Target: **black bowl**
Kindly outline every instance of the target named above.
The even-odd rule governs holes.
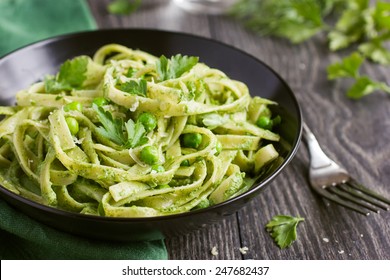
[[[212,67],[218,68],[234,79],[240,80],[248,85],[252,95],[260,95],[278,102],[279,106],[273,108],[283,119],[278,131],[286,144],[278,148],[283,150],[284,160],[270,172],[266,174],[246,193],[224,202],[205,209],[197,210],[191,212],[167,216],[144,218],[117,218],[93,216],[68,212],[38,204],[15,194],[0,186],[0,194],[2,198],[19,210],[39,221],[61,230],[75,234],[93,238],[116,240],[152,240],[183,233],[203,227],[235,212],[266,188],[291,160],[298,149],[301,133],[301,115],[299,106],[293,93],[289,87],[278,74],[265,64],[254,57],[228,45],[209,39],[181,33],[142,29],[118,29],[114,30],[102,30],[65,35],[41,41],[20,49],[0,59],[0,105],[11,105],[15,103],[15,93],[20,90],[41,79],[46,75],[56,73],[60,65],[67,59],[84,54],[91,55],[100,47],[105,44],[114,43],[122,44],[132,48],[144,50],[158,56],[163,55],[170,56],[178,53],[199,56],[201,61]]]

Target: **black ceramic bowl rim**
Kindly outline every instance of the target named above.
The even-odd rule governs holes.
[[[52,42],[64,40],[93,33],[102,33],[121,30],[126,31],[136,31],[157,32],[186,37],[190,37],[213,42],[226,48],[229,48],[258,62],[264,66],[277,77],[284,86],[289,90],[291,97],[298,112],[298,132],[294,140],[293,146],[281,165],[265,179],[254,185],[246,192],[233,198],[206,208],[194,210],[187,212],[162,216],[144,217],[110,217],[82,214],[51,207],[41,204],[25,198],[12,192],[0,185],[0,191],[10,197],[35,208],[58,215],[73,217],[78,217],[83,219],[110,222],[146,222],[163,221],[192,216],[211,211],[216,211],[227,205],[243,199],[253,197],[254,194],[265,189],[273,179],[275,179],[296,154],[301,140],[302,126],[302,116],[299,104],[292,90],[282,77],[273,69],[261,60],[250,54],[240,49],[212,38],[205,37],[188,33],[155,29],[141,28],[117,28],[113,29],[105,29],[72,33],[52,37],[34,42],[14,50],[0,58],[0,62],[6,59],[16,53],[22,50],[38,47]]]

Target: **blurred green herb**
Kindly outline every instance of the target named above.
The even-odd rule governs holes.
[[[324,18],[332,12],[340,0],[280,0],[276,1],[272,0],[241,0],[232,8],[232,15],[242,22],[246,26],[262,35],[270,35],[285,38],[294,43],[300,43],[308,39],[319,32],[327,28]]]
[[[298,217],[294,217],[286,215],[275,215],[271,220],[266,226],[267,231],[269,232],[277,244],[281,249],[288,247],[297,239],[297,227],[300,221],[304,221],[304,218]]]
[[[350,78],[354,80],[354,82],[347,92],[347,96],[353,99],[358,99],[375,91],[381,90],[390,94],[390,87],[382,82],[375,81],[366,76],[362,76],[360,73],[360,67],[364,61],[364,57],[358,52],[353,52],[351,55],[345,58],[341,62],[337,62],[328,66],[327,71],[328,75],[328,79],[332,80],[339,78]]]
[[[139,7],[142,1],[143,0],[116,0],[107,5],[107,9],[109,13],[113,14],[122,15],[128,15],[136,11]]]
[[[386,45],[390,39],[390,3],[382,1],[356,0],[281,0],[277,1],[269,0],[241,0],[232,8],[232,15],[249,28],[262,35],[267,35],[285,38],[294,43],[301,43],[321,32],[327,32],[329,50],[334,51],[349,48],[352,54],[342,61],[328,67],[328,79],[351,78],[355,79],[355,83],[347,92],[348,97],[357,99],[377,90],[388,92],[389,86],[384,83],[375,81],[366,76],[360,76],[359,71],[360,66],[368,59],[377,64],[390,65],[390,52]],[[332,25],[327,21],[336,22]]]

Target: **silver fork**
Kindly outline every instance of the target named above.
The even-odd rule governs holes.
[[[384,197],[370,190],[363,186],[350,176],[348,172],[333,161],[324,153],[314,135],[305,123],[303,123],[303,139],[306,143],[308,147],[310,156],[310,161],[309,178],[311,186],[316,193],[338,204],[367,216],[371,213],[368,210],[378,213],[380,209],[389,211],[390,199]]]

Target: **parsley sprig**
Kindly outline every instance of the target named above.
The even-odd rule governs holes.
[[[101,136],[105,137],[111,141],[126,148],[133,148],[146,143],[147,139],[145,135],[146,134],[146,130],[143,124],[137,120],[135,123],[131,118],[125,123],[122,118],[114,118],[111,113],[111,112],[104,110],[104,108],[93,103],[92,107],[97,114],[98,119],[102,126],[97,127],[97,131]]]
[[[353,52],[350,56],[344,58],[341,62],[337,62],[328,66],[327,71],[328,75],[328,79],[332,80],[340,78],[348,78],[354,81],[354,82],[347,92],[347,96],[353,99],[358,99],[364,96],[372,93],[378,90],[381,90],[385,92],[390,94],[390,87],[386,83],[377,81],[374,80],[365,75],[360,75],[360,68],[363,63],[365,59],[361,54],[357,52]]]
[[[190,56],[178,54],[173,56],[169,59],[163,55],[159,59],[156,63],[156,70],[160,81],[165,81],[165,80],[178,78],[186,72],[192,69],[198,62],[199,58],[194,56]]]
[[[321,32],[327,32],[329,51],[336,51],[349,48],[353,54],[356,50],[363,58],[362,64],[366,60],[385,65],[390,65],[390,51],[387,46],[390,39],[390,3],[383,1],[356,0],[240,0],[232,10],[232,15],[248,27],[262,35],[270,35],[285,38],[294,43],[300,43]],[[348,64],[349,56],[346,61],[338,62],[328,67],[328,75],[329,79],[349,78],[353,77],[355,81],[354,85],[347,91],[347,96],[356,99],[360,98],[377,90],[388,92],[388,85],[382,82],[376,81],[367,76],[359,76],[357,67],[350,64],[355,72],[344,75],[335,74],[340,70],[345,71],[339,64]],[[360,58],[352,54],[352,62],[359,62]],[[335,24],[328,24],[331,15],[335,17]]]
[[[290,246],[297,238],[297,227],[299,223],[305,219],[301,217],[294,217],[286,215],[275,215],[271,220],[266,226],[267,231],[271,234],[272,237],[280,248],[285,248]]]
[[[68,91],[74,89],[72,88],[77,88],[81,87],[83,83],[86,79],[86,75],[89,61],[88,57],[84,56],[79,56],[72,60],[68,60],[61,65],[58,74],[55,76],[50,76],[46,77],[45,82],[45,91],[51,93],[56,93],[62,91]]]
[[[133,148],[140,145],[144,144],[147,142],[147,138],[145,136],[146,130],[144,126],[140,121],[134,122],[133,120],[129,119],[125,124],[126,129],[127,133],[127,140],[125,144],[124,142],[124,146],[127,148]]]
[[[276,1],[272,0],[240,0],[233,8],[231,14],[240,21],[247,27],[262,35],[268,35],[286,38],[294,43],[300,43],[310,38],[319,32],[327,28],[327,26],[324,21],[324,17],[327,16],[334,7],[336,1],[332,0],[280,0]]]
[[[50,75],[46,77],[44,83],[46,93],[52,93],[56,94],[63,91],[70,91],[76,89],[83,89],[87,88],[91,86],[95,86],[100,83],[103,76],[105,72],[105,67],[99,64],[94,62],[90,57],[84,55],[70,59],[66,61],[61,65],[58,73],[54,76]]]
[[[120,90],[128,93],[137,95],[141,96],[146,97],[147,91],[147,81],[144,79],[140,79],[138,82],[134,80],[131,80],[122,84],[121,83]]]

